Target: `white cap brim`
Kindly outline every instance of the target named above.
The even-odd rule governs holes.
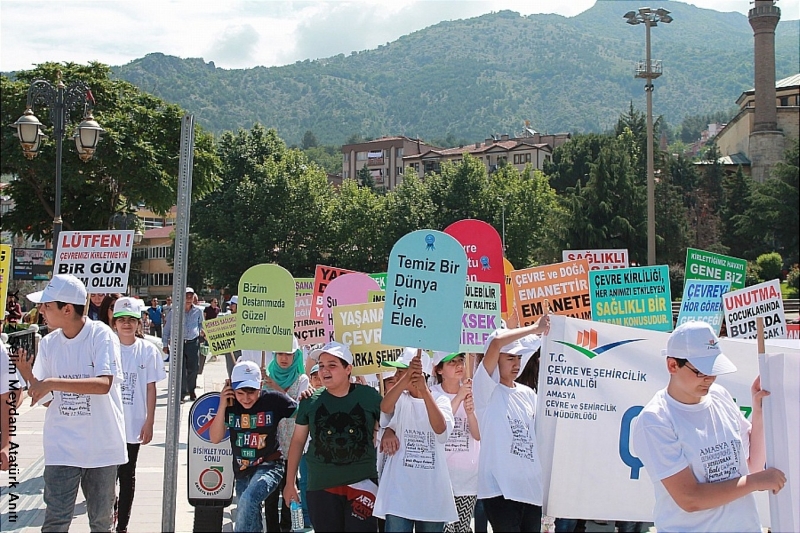
[[[40,291],[39,291],[29,294],[26,296],[31,302],[36,303],[48,303],[46,302],[42,302],[42,298],[44,293],[44,290]]]

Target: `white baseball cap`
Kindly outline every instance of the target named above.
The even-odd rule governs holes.
[[[113,311],[113,318],[128,317],[141,318],[141,309],[137,299],[129,297],[123,297],[116,300]]]
[[[225,302],[229,305],[233,304],[234,305],[238,305],[238,295],[233,295],[228,302]]]
[[[418,349],[411,347],[405,347],[399,357],[393,361],[383,360],[380,365],[386,367],[391,367],[399,369],[408,369],[412,359],[416,356]],[[430,375],[432,372],[431,358],[427,351],[422,350],[421,359],[423,373]]]
[[[82,282],[76,277],[70,274],[58,274],[54,275],[44,290],[35,292],[27,295],[27,298],[34,303],[62,302],[77,305],[85,305],[87,302],[87,293],[86,288]]]
[[[322,353],[327,353],[343,360],[349,365],[353,365],[353,356],[348,346],[338,342],[333,341],[324,345],[323,347],[313,350],[308,356],[319,362],[319,358]]]
[[[465,352],[456,352],[438,351],[434,351],[432,358],[432,364],[434,367],[439,365],[440,363],[444,363],[449,361],[459,356],[465,356]]]
[[[521,356],[520,367],[516,376],[519,377],[529,361],[535,353],[541,346],[541,340],[539,336],[534,334],[530,334],[501,347],[498,353]],[[486,342],[484,348],[484,354],[493,339],[501,332],[506,330],[504,328],[500,328],[491,333]]]
[[[236,364],[233,369],[231,375],[231,385],[234,390],[245,388],[261,389],[261,371],[256,363],[249,361],[243,361]]]
[[[666,349],[662,351],[662,355],[674,358],[687,360],[700,372],[709,376],[717,376],[735,372],[738,368],[723,354],[719,344],[719,339],[713,329],[708,323],[700,321],[689,321],[679,326],[673,331],[668,340]]]

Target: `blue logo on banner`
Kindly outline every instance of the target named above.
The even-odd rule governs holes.
[[[212,392],[201,396],[192,406],[189,416],[192,429],[198,437],[207,442],[211,442],[209,434],[210,427],[218,411],[220,400],[220,396],[218,392]],[[227,429],[222,441],[229,439],[229,434]]]

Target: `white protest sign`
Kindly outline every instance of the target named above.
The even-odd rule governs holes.
[[[800,356],[789,354],[768,354],[759,354],[759,364],[762,388],[771,392],[763,401],[766,443],[767,447],[767,466],[774,467],[782,471],[787,478],[787,482],[781,491],[776,495],[769,493],[769,499],[772,530],[780,532],[800,531],[800,453],[800,423],[800,388],[796,379],[800,374]]]
[[[128,292],[128,282],[134,234],[134,230],[111,230],[107,231],[62,231],[59,236],[54,269],[54,274],[71,274],[83,281],[88,293],[110,293],[115,292],[124,293]]]
[[[601,270],[625,268],[629,267],[628,249],[594,249],[592,250],[562,250],[562,262],[579,260],[584,258],[588,260],[590,270]]]
[[[551,328],[542,348],[536,426],[544,480],[544,511],[547,515],[568,518],[590,517],[605,520],[651,521],[654,504],[653,485],[641,462],[630,445],[630,424],[656,392],[667,385],[669,376],[661,351],[666,345],[669,333],[614,325],[551,315]],[[738,368],[738,372],[718,377],[717,382],[729,391],[747,418],[752,410],[750,388],[758,372],[755,341],[722,338],[720,343],[724,352]],[[767,525],[769,521],[766,493],[758,493],[756,497],[762,524]],[[793,350],[777,343],[788,341],[767,341],[767,347],[800,354],[800,348]]]
[[[764,317],[764,338],[787,338],[786,323],[779,280],[775,279],[728,293],[723,295],[723,301],[725,317],[729,337],[751,339],[757,336],[756,317]]]

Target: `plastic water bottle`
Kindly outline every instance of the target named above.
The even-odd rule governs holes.
[[[297,501],[292,501],[290,506],[291,514],[291,525],[292,531],[302,531],[304,528],[304,521],[302,508],[301,504]]]

